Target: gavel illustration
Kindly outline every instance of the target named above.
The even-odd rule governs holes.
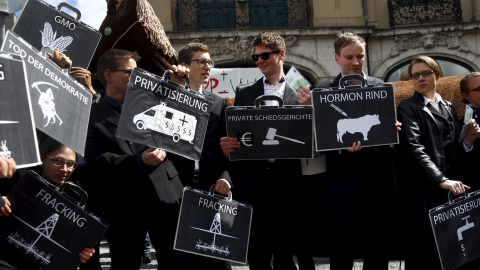
[[[277,130],[278,129],[273,128],[269,128],[266,135],[266,139],[261,143],[264,145],[278,145],[279,143],[279,141],[274,139],[275,137],[279,137],[294,142],[302,144],[306,144],[304,142],[294,139],[286,137],[279,135],[276,134]]]

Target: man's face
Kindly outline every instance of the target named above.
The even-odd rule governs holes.
[[[264,75],[266,76],[279,74],[282,70],[283,66],[283,61],[285,53],[286,52],[282,50],[278,53],[274,53],[270,54],[269,59],[265,60],[259,57],[258,61],[256,62],[255,62],[257,66]],[[257,45],[256,47],[255,45],[255,50],[254,54],[258,54],[259,55],[266,52],[272,52],[273,50],[266,47],[267,46],[261,45]]]
[[[413,85],[413,89],[424,96],[431,98],[430,96],[435,93],[438,80],[440,76],[437,73],[433,73],[425,78],[422,74],[419,78],[411,80]],[[427,64],[423,62],[419,62],[412,65],[411,74],[420,73],[425,71],[432,70]]]
[[[116,92],[121,93],[126,93],[127,90],[130,77],[130,71],[136,67],[137,67],[136,61],[134,59],[130,58],[131,59],[119,59],[118,62],[118,66],[115,70],[111,70],[111,82]]]
[[[211,68],[209,64],[205,64],[202,68],[199,63],[203,61],[192,61],[188,64],[182,63],[190,69],[189,75],[188,75],[190,83],[191,88],[195,90],[199,90],[201,85],[208,83]],[[210,54],[204,51],[196,51],[191,60],[199,59],[200,60],[211,61]]]
[[[336,63],[340,65],[343,75],[357,74],[361,74],[364,62],[365,56],[365,48],[363,44],[355,43],[356,44],[351,44],[344,47],[340,50],[340,55],[336,54],[335,59]]]
[[[468,89],[471,90],[467,93],[462,93],[463,97],[469,101],[469,103],[473,105],[473,106],[480,107],[480,76],[476,76],[478,77],[475,77],[470,80]]]

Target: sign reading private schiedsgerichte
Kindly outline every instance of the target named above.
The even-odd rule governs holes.
[[[335,149],[342,149],[351,147],[354,142],[360,141],[362,146],[370,146],[392,144],[398,143],[398,134],[395,127],[396,120],[395,101],[393,86],[388,84],[383,85],[359,88],[352,87],[325,89],[314,89],[312,92],[312,97],[315,113],[315,127],[316,151]]]
[[[209,117],[212,105],[212,101],[194,91],[167,79],[148,72],[136,67],[131,74],[116,136],[120,138],[152,147],[157,147],[193,160],[199,160],[202,149]]]
[[[85,145],[86,135],[92,98],[91,92],[66,73],[63,73],[61,69],[51,61],[43,56],[35,49],[12,32],[8,31],[2,46],[2,51],[10,53],[18,54],[23,58],[26,68],[33,114],[34,113],[35,127],[83,156]]]
[[[26,75],[25,66],[20,56],[14,54],[0,53],[0,156],[6,158],[11,158],[15,159],[18,168],[32,166],[40,163],[35,129],[32,111],[31,110],[30,100]]]
[[[240,143],[240,147],[229,155],[230,160],[278,159],[288,159],[313,158],[313,106],[301,106],[281,105],[278,107],[241,106],[229,107],[225,111],[227,127],[227,133],[229,137],[235,137]],[[269,98],[269,96],[261,96],[260,98]]]
[[[247,259],[248,246],[252,213],[252,206],[238,202],[212,193],[185,187],[182,202],[174,245],[174,249],[218,259],[237,262],[245,264]]]
[[[456,269],[463,265],[480,257],[480,191],[475,191],[467,196],[461,197],[455,200],[430,210],[429,216],[442,266],[443,270],[451,270]]]
[[[60,3],[57,9],[43,1],[35,0],[29,0],[23,9],[12,31],[26,41],[39,51],[46,50],[51,52],[56,49],[66,53],[76,66],[87,68],[98,44],[100,40],[101,36],[100,32],[85,24],[79,21],[81,16],[80,11],[66,3]],[[76,18],[64,12],[64,8],[76,14]]]

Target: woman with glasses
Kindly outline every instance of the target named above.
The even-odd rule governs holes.
[[[406,269],[442,269],[428,215],[430,209],[447,202],[448,190],[455,195],[461,194],[470,187],[457,180],[458,173],[457,166],[459,156],[471,151],[475,135],[465,137],[461,140],[457,114],[453,106],[450,102],[443,100],[436,90],[440,75],[440,68],[437,62],[428,56],[416,56],[408,67],[408,72],[415,92],[411,98],[402,101],[398,107],[398,119],[403,125],[400,134],[401,165],[403,174],[399,180],[405,196],[405,203],[406,237],[408,247],[406,253]],[[469,129],[474,126],[469,124]]]
[[[70,177],[77,165],[76,158],[76,153],[71,149],[67,147],[50,137],[46,137],[46,138],[41,145],[40,152],[42,163],[38,168],[32,168],[46,180],[52,184],[58,186],[66,182]],[[0,259],[5,260],[16,268],[10,268],[11,266],[6,264],[2,265],[0,260],[0,270],[5,269],[39,269],[39,267],[33,262],[22,257],[15,253],[12,253],[8,250],[4,250],[0,246]],[[90,259],[95,251],[93,248],[85,248],[79,255],[80,262],[84,264]],[[0,216],[7,216],[11,213],[15,213],[15,206],[10,204],[7,199],[5,207],[0,207]],[[1,198],[6,199],[6,197]]]

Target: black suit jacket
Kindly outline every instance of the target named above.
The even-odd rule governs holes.
[[[229,171],[236,188],[239,192],[241,197],[239,200],[243,200],[247,203],[254,204],[255,201],[263,199],[267,200],[266,196],[273,195],[279,188],[283,190],[291,180],[301,176],[301,166],[300,159],[277,159],[273,165],[267,160],[252,160],[234,161],[230,162]],[[264,94],[263,80],[259,80],[249,84],[237,87],[234,106],[254,106],[256,98]],[[293,89],[286,83],[283,100],[285,105],[297,105],[299,104],[295,96]],[[277,176],[275,180],[270,178],[265,178],[267,173],[271,176],[273,174]]]
[[[199,164],[200,174],[200,182],[194,183],[194,187],[204,190],[208,190],[211,185],[215,184],[218,179],[224,179],[228,181],[232,184],[230,176],[227,171],[228,158],[224,156],[223,152],[220,146],[220,138],[225,137],[226,133],[225,113],[226,103],[225,99],[213,93],[204,90],[203,94],[206,98],[211,99],[213,103],[209,118]]]
[[[125,215],[125,207],[137,207],[139,206],[127,198],[142,200],[146,189],[154,188],[159,199],[162,203],[173,204],[179,203],[182,197],[184,184],[180,180],[187,181],[193,177],[193,171],[183,171],[182,175],[177,168],[188,165],[188,160],[172,153],[167,153],[166,159],[157,166],[146,166],[141,160],[141,155],[148,147],[140,144],[127,141],[116,137],[116,133],[120,115],[103,97],[98,103],[92,105],[85,154],[86,161],[93,165],[94,170],[101,180],[105,196],[107,196],[105,210],[115,214]]]

